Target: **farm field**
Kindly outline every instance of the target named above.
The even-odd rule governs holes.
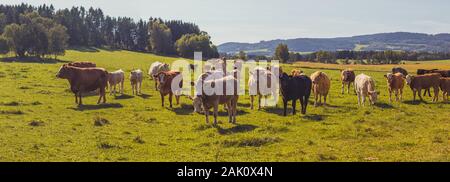
[[[314,108],[312,96],[305,116],[301,114],[282,116],[282,106],[265,108],[261,110],[250,110],[249,96],[239,97],[237,125],[229,124],[224,109],[220,107],[221,114],[217,128],[205,122],[204,116],[193,112],[192,103],[188,98],[182,97],[179,105],[175,105],[171,110],[166,99],[166,107],[161,107],[160,95],[154,88],[154,82],[147,76],[143,83],[143,95],[132,96],[128,78],[130,70],[140,68],[146,73],[151,63],[157,61],[170,63],[179,59],[137,52],[88,49],[84,50],[68,50],[65,56],[59,57],[62,61],[53,63],[0,62],[0,161],[255,161],[450,161],[450,104],[442,101],[431,103],[431,97],[425,96],[426,102],[412,102],[412,91],[405,85],[403,103],[389,103],[387,85],[383,75],[395,65],[336,65],[300,62],[282,65],[284,71],[289,71],[295,68],[301,69],[309,75],[318,70],[325,71],[331,78],[331,89],[328,101],[329,106]],[[126,72],[125,95],[116,97],[107,95],[107,104],[95,105],[99,96],[90,96],[83,99],[84,106],[77,107],[67,81],[55,77],[60,65],[71,61],[91,61],[111,72],[120,68]],[[357,107],[357,97],[353,94],[341,94],[341,85],[339,79],[339,70],[347,67],[355,70],[357,75],[362,72],[375,78],[378,91],[382,92],[376,106]],[[409,62],[402,66],[412,73],[418,68],[431,68],[450,69],[450,61]]]

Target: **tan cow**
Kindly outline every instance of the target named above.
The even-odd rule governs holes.
[[[312,89],[314,94],[315,100],[315,106],[318,106],[320,103],[321,105],[322,96],[324,100],[324,105],[326,105],[326,99],[330,89],[330,80],[328,76],[323,72],[318,71],[314,73],[310,77],[312,81]]]
[[[398,73],[392,74],[393,73],[389,73],[383,76],[387,79],[387,83],[389,92],[389,101],[392,102],[392,92],[394,92],[395,93],[396,101],[402,101],[402,97],[404,85],[405,83],[404,76],[402,73]]]
[[[345,89],[345,85],[347,85],[348,89],[348,95],[350,92],[350,87],[355,80],[355,74],[353,70],[347,69],[342,71],[341,72],[341,83],[342,81],[341,93],[344,94]]]
[[[177,106],[179,103],[179,99],[181,94],[181,90],[174,90],[174,88],[172,88],[172,82],[177,80],[173,80],[182,73],[178,71],[164,71],[157,74],[156,75],[157,81],[159,82],[158,89],[161,95],[162,107],[164,107],[164,97],[169,94],[169,100],[170,108],[172,108],[172,98],[174,94],[175,96]],[[179,81],[179,88],[182,88],[182,83],[183,81],[178,80]]]
[[[364,106],[365,104],[366,97],[368,97],[370,102],[369,101],[369,105],[372,105],[376,103],[379,92],[376,91],[374,79],[362,73],[362,74],[359,75],[355,77],[355,80],[354,85],[357,94],[358,100],[358,105],[360,105]]]
[[[116,85],[119,85],[120,87],[119,89],[121,94],[123,94],[124,86],[124,78],[125,80],[124,71],[121,69],[116,71],[108,73],[108,80],[110,91],[110,95],[114,94],[115,96],[116,94]]]
[[[141,70],[139,69],[137,70],[135,70],[131,71],[130,76],[130,80],[132,88],[132,94],[135,95],[135,94],[137,95],[142,93],[141,90],[142,82],[143,78],[143,74]]]
[[[443,93],[443,99],[444,101],[448,101],[448,94],[450,91],[450,78],[446,78],[442,77],[444,78],[440,78],[440,87]]]
[[[415,102],[417,92],[418,92],[420,100],[423,100],[421,93],[421,90],[424,89],[426,90],[432,88],[434,89],[434,94],[435,94],[432,100],[433,102],[437,102],[438,101],[439,89],[441,74],[437,73],[430,73],[432,74],[418,75],[415,76],[409,75],[406,76],[406,81],[407,83],[410,87],[413,92],[414,97],[413,99]]]

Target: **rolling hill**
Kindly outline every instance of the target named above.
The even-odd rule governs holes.
[[[394,33],[384,33],[349,37],[329,38],[306,38],[286,39],[284,40],[280,39],[267,41],[263,41],[256,43],[245,43],[231,42],[222,44],[218,46],[219,52],[232,54],[241,51],[245,51],[251,55],[273,55],[274,50],[279,43],[283,43],[287,44],[290,50],[296,52],[312,52],[322,50],[330,51],[343,50],[356,50],[360,51],[381,50],[393,50],[416,51],[427,51],[450,52],[450,34],[436,34],[434,35],[418,33],[396,32]]]

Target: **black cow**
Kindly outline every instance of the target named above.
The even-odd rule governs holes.
[[[296,102],[299,98],[302,109],[301,112],[302,114],[306,114],[306,110],[309,98],[311,93],[312,81],[309,77],[304,75],[294,76],[290,76],[286,73],[282,73],[280,76],[280,91],[282,95],[284,110],[284,116],[288,115],[286,113],[288,101],[292,101],[293,113],[295,116],[296,112]]]
[[[404,68],[399,67],[396,67],[392,68],[392,74],[398,73],[402,73],[403,75],[403,77],[405,77],[409,74],[408,73]]]

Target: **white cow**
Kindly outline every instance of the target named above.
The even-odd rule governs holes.
[[[120,93],[123,94],[124,86],[124,79],[125,79],[124,75],[124,71],[121,69],[118,70],[113,72],[110,72],[108,75],[108,80],[110,91],[110,95],[114,94],[115,96],[116,94],[116,85],[118,85],[119,83],[120,89]]]
[[[141,90],[142,83],[143,77],[143,72],[139,69],[137,70],[135,70],[131,71],[130,75],[130,79],[132,88],[132,93],[137,95],[142,93]]]
[[[165,71],[169,71],[169,69],[170,69],[168,64],[159,62],[156,62],[152,63],[149,69],[148,74],[152,80],[155,80],[155,89],[158,90],[157,86],[157,82],[155,78],[155,74],[156,75],[160,72]]]
[[[376,91],[375,85],[375,81],[371,77],[366,75],[362,73],[361,75],[356,76],[354,84],[355,84],[355,89],[357,94],[358,100],[358,105],[365,105],[365,100],[368,95],[370,101],[369,103],[370,105],[375,104],[375,103],[377,100],[377,95],[380,93]]]
[[[267,96],[273,95],[274,96],[276,95],[275,91],[276,91],[271,82],[272,73],[268,70],[261,67],[256,67],[256,68],[251,71],[250,70],[249,76],[248,85],[251,104],[251,109],[253,109],[254,108],[253,103],[254,100],[254,96],[258,95],[259,96],[258,105],[258,109],[261,109],[261,99],[263,95],[266,99],[267,102]]]

